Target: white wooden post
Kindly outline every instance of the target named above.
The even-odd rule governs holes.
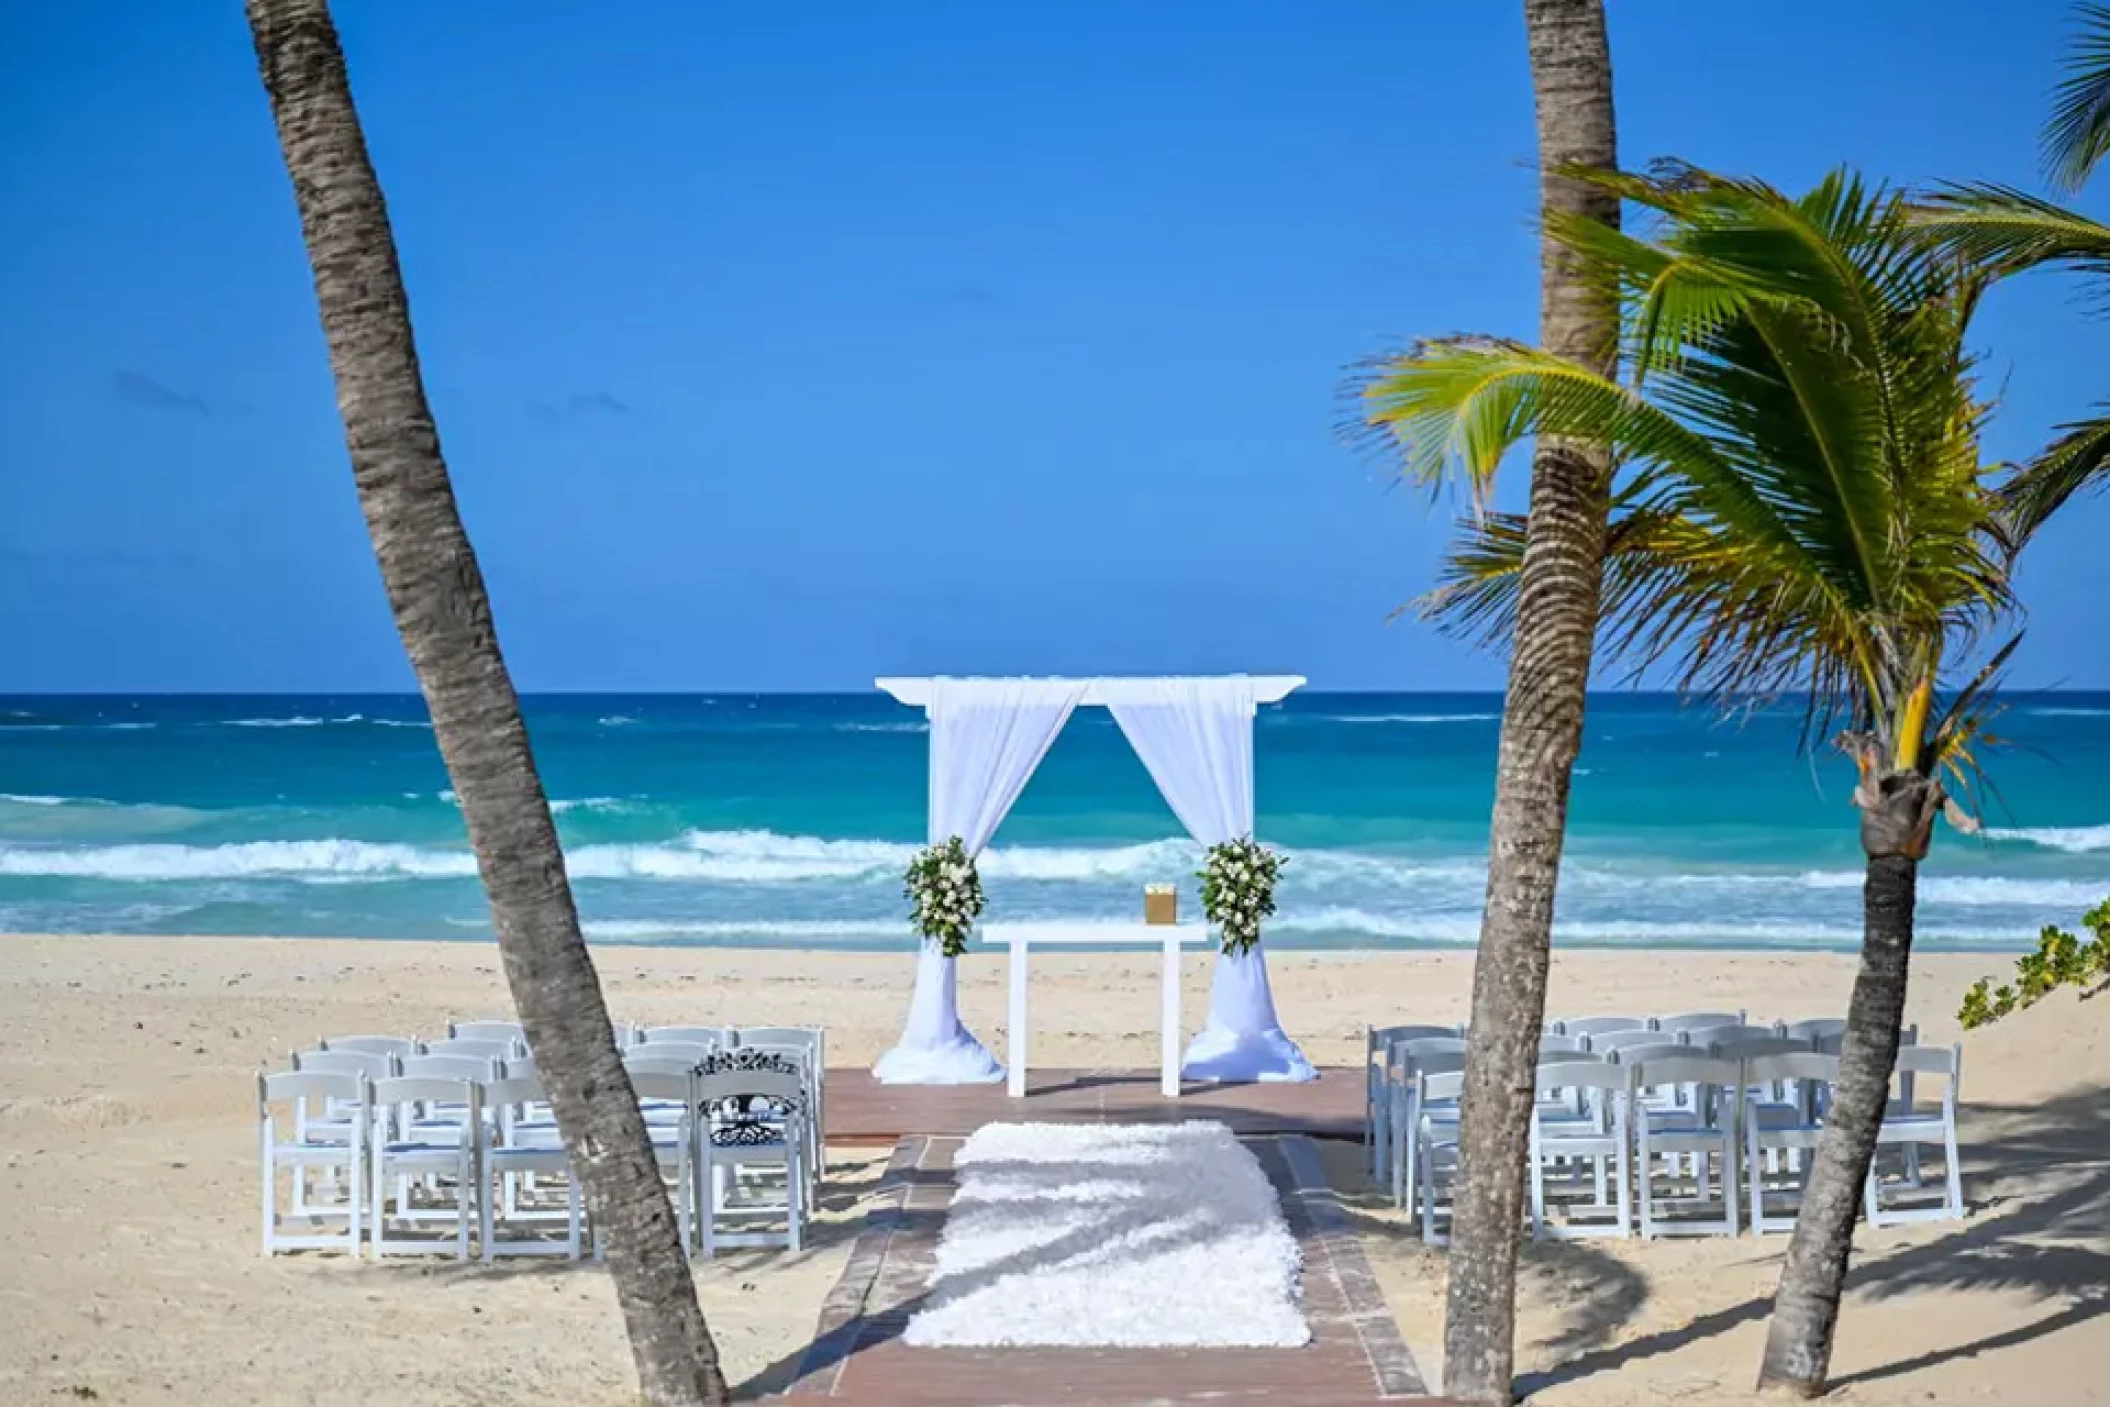
[[[1161,1095],[1174,1099],[1181,1094],[1180,1066],[1180,1050],[1182,1042],[1182,1003],[1180,937],[1178,928],[1168,928],[1163,943],[1161,1030]]]
[[[1009,1097],[1022,1098],[1026,1092],[1028,1045],[1027,1037],[1028,1003],[1028,961],[1030,941],[1024,929],[1011,934],[1009,950],[1009,1015],[1007,1084]]]

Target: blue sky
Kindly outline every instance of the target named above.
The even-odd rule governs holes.
[[[1300,670],[1322,688],[1495,686],[1501,664],[1387,612],[1429,584],[1448,516],[1342,444],[1340,385],[1352,364],[1419,334],[1472,330],[1529,336],[1536,310],[1529,85],[1518,4],[1160,0],[1149,5],[543,3],[345,4],[339,7],[357,100],[396,222],[429,388],[516,675],[526,689],[858,688],[890,672]],[[355,506],[296,220],[238,4],[9,5],[0,19],[0,521],[0,689],[352,690],[410,687]],[[1944,3],[1697,5],[1614,0],[1613,43],[1624,160],[1670,155],[1799,188],[1841,160],[1893,179],[1984,178],[2026,183],[2066,13],[2059,3]],[[1983,322],[1990,373],[2007,393],[1992,448],[2017,454],[2110,389],[2110,335],[2055,277],[2003,290]],[[2097,498],[2036,545],[2022,585],[2033,616],[2018,683],[2109,687],[2110,497]]]

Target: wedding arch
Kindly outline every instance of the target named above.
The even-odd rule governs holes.
[[[876,685],[903,703],[925,709],[929,720],[928,839],[936,846],[958,836],[969,859],[983,851],[1071,714],[1079,706],[1106,707],[1180,822],[1204,848],[1251,837],[1255,823],[1253,731],[1257,705],[1277,702],[1306,681],[1301,676],[1241,676],[1112,678],[880,678]],[[1261,945],[1217,953],[1207,1024],[1187,1048],[1181,1074],[1196,1080],[1306,1081],[1315,1077],[1312,1065],[1279,1025]],[[1000,1081],[1005,1070],[958,1018],[956,958],[928,939],[921,944],[914,992],[901,1040],[877,1062],[873,1075],[884,1084],[956,1084]]]

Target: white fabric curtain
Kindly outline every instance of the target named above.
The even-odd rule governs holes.
[[[1252,680],[1236,678],[1133,680],[1102,689],[1108,708],[1177,817],[1196,840],[1207,846],[1252,835],[1255,815],[1253,737],[1256,702]],[[1182,1073],[1190,1079],[1302,1081],[1316,1077],[1310,1062],[1282,1030],[1274,1006],[1261,943],[1242,954],[1219,954],[1213,977],[1209,1020],[1187,1050]]]
[[[930,724],[928,840],[935,844],[958,834],[970,855],[978,855],[987,845],[1085,692],[1088,681],[1052,679],[933,680],[927,710]],[[1004,1069],[958,1018],[956,960],[945,956],[935,942],[925,942],[919,954],[916,985],[902,1039],[873,1069],[882,1083],[946,1084],[992,1082],[1004,1078]]]

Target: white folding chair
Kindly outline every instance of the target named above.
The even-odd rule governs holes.
[[[364,1139],[356,1134],[368,1125],[368,1082],[361,1073],[308,1070],[258,1075],[258,1113],[262,1224],[261,1254],[267,1257],[283,1250],[340,1250],[356,1256],[361,1239]],[[275,1106],[303,1107],[311,1099],[346,1108],[352,1137],[321,1139],[299,1134],[281,1141]],[[311,1229],[304,1234],[282,1231],[276,1186],[281,1169],[290,1173],[294,1193],[291,1218],[307,1220]],[[342,1197],[332,1203],[312,1200],[304,1184],[311,1170],[326,1172],[330,1188],[342,1187]],[[343,1221],[343,1231],[329,1234],[312,1228],[316,1222]]]
[[[1582,1053],[1587,1051],[1587,1040],[1581,1035],[1572,1035],[1557,1033],[1546,1033],[1541,1035],[1538,1048],[1541,1056],[1560,1053]]]
[[[1683,1042],[1703,1052],[1715,1045],[1745,1041],[1781,1039],[1777,1027],[1745,1023],[1736,1023],[1710,1027],[1684,1027],[1675,1033]]]
[[[1842,1018],[1818,1018],[1780,1023],[1780,1034],[1803,1043],[1805,1048],[1820,1049],[1814,1042],[1843,1035],[1847,1023]],[[1837,1053],[1836,1048],[1826,1053]]]
[[[1689,1053],[1625,1063],[1634,1113],[1640,1230],[1644,1240],[1666,1235],[1739,1234],[1737,1147],[1742,1117],[1743,1066],[1735,1062]],[[1674,1185],[1681,1155],[1691,1168],[1692,1195],[1658,1199],[1656,1156],[1666,1155]],[[1659,1218],[1659,1200],[1702,1209],[1714,1203],[1711,1187],[1719,1186],[1719,1217]],[[1689,1091],[1684,1108],[1652,1107],[1639,1096],[1643,1089],[1667,1087]]]
[[[1610,1055],[1633,1049],[1682,1044],[1676,1034],[1643,1028],[1631,1028],[1614,1031],[1587,1033],[1588,1050],[1599,1055]]]
[[[1903,1146],[1909,1154],[1902,1185],[1917,1189],[1921,1184],[1917,1153],[1919,1146],[1934,1143],[1942,1148],[1944,1161],[1943,1196],[1937,1204],[1901,1206],[1885,1202],[1876,1158],[1872,1159],[1865,1191],[1865,1211],[1871,1225],[1960,1218],[1964,1215],[1957,1127],[1957,1106],[1960,1094],[1961,1047],[1914,1046],[1900,1048],[1893,1074],[1903,1093],[1888,1105],[1877,1135],[1877,1155],[1885,1146]],[[1939,1104],[1929,1107],[1915,1101],[1913,1075],[1941,1076],[1943,1085]]]
[[[526,1049],[526,1039],[523,1024],[512,1020],[484,1019],[448,1023],[448,1038],[497,1041],[516,1044],[522,1049]]]
[[[1450,1207],[1448,1194],[1457,1170],[1459,1127],[1456,1111],[1463,1092],[1463,1055],[1433,1055],[1413,1071],[1414,1090],[1410,1105],[1412,1112],[1407,1128],[1410,1168],[1418,1183],[1413,1193],[1419,1213],[1424,1243],[1432,1245],[1447,1244]],[[1439,1214],[1446,1227],[1441,1233],[1437,1229]],[[1439,1065],[1456,1067],[1439,1070],[1430,1067]]]
[[[1552,1034],[1587,1037],[1613,1032],[1649,1029],[1647,1018],[1615,1015],[1563,1019],[1552,1023]]]
[[[1383,1027],[1366,1027],[1364,1148],[1372,1175],[1377,1176],[1390,1143],[1388,1130],[1390,1102],[1386,1095],[1386,1051],[1393,1043],[1420,1038],[1457,1037],[1459,1027],[1422,1024],[1408,1024]]]
[[[796,1070],[738,1069],[715,1071],[707,1067],[696,1075],[692,1093],[698,1113],[694,1197],[700,1214],[702,1255],[710,1259],[720,1246],[740,1247],[782,1244],[792,1251],[801,1249],[809,1186],[807,1108],[812,1093],[806,1077]],[[781,1167],[784,1180],[781,1201],[769,1195],[771,1184],[753,1174]],[[782,1219],[782,1232],[753,1229],[753,1222]],[[723,1231],[719,1223],[729,1219],[750,1229]]]
[[[1747,1013],[1742,1010],[1732,1012],[1707,1011],[1682,1013],[1654,1018],[1650,1024],[1656,1030],[1673,1033],[1746,1024]]]
[[[633,1045],[649,1046],[658,1043],[675,1043],[687,1045],[701,1045],[714,1050],[735,1044],[729,1028],[686,1025],[663,1025],[637,1028]]]
[[[1436,1069],[1462,1069],[1468,1042],[1462,1037],[1414,1037],[1389,1043],[1385,1053],[1385,1098],[1387,1105],[1385,1162],[1395,1203],[1411,1212],[1416,1187],[1414,1130],[1418,1113],[1418,1097],[1414,1070],[1423,1062],[1433,1062]],[[1441,1105],[1429,1108],[1432,1117],[1455,1117],[1455,1109]]]
[[[427,1056],[460,1056],[501,1061],[517,1057],[524,1052],[524,1045],[511,1038],[489,1039],[468,1038],[464,1037],[423,1042],[418,1053]]]
[[[1532,1118],[1528,1159],[1533,1239],[1574,1239],[1608,1236],[1624,1239],[1631,1235],[1627,1070],[1583,1053],[1566,1052],[1540,1062],[1537,1073],[1537,1097]],[[1591,1200],[1564,1200],[1557,1204],[1565,1214],[1558,1220],[1548,1219],[1549,1185],[1556,1174],[1560,1175],[1559,1191],[1573,1191],[1585,1163],[1589,1165]],[[1611,1221],[1600,1219],[1609,1210]]]
[[[321,1039],[317,1041],[318,1048],[327,1051],[355,1051],[394,1056],[413,1054],[417,1049],[418,1043],[414,1038],[390,1036],[355,1035]]]
[[[1822,1132],[1823,1093],[1837,1079],[1838,1057],[1816,1052],[1792,1052],[1745,1059],[1740,1079],[1744,1088],[1774,1086],[1787,1092],[1785,1101],[1746,1105],[1744,1121],[1745,1147],[1744,1162],[1751,1230],[1756,1234],[1792,1230],[1796,1217],[1768,1214],[1768,1193],[1792,1200],[1799,1211],[1802,1183],[1811,1159],[1805,1155],[1816,1148]],[[1775,1185],[1769,1180],[1781,1175],[1781,1159],[1767,1155],[1785,1152],[1787,1185]]]
[[[451,1245],[456,1259],[467,1260],[475,1214],[480,1118],[479,1087],[475,1082],[426,1077],[395,1077],[370,1084],[375,1129],[371,1160],[370,1243],[376,1259],[393,1254],[445,1253],[451,1242],[436,1238],[389,1234],[391,1225],[415,1226],[450,1220],[456,1225]],[[454,1106],[467,1111],[460,1123],[435,1123],[424,1116],[430,1108]],[[389,1195],[390,1179],[396,1184],[393,1202]],[[417,1193],[424,1193],[424,1205],[418,1204]]]
[[[579,1260],[582,1246],[582,1195],[567,1154],[551,1125],[547,1130],[508,1118],[485,1119],[478,1122],[480,1182],[478,1196],[482,1253],[486,1262],[500,1257],[560,1255]],[[561,1175],[564,1184],[566,1236],[561,1242],[538,1235],[500,1237],[499,1229],[525,1223],[541,1223],[552,1219],[552,1213],[521,1207],[523,1192],[543,1185],[529,1181],[539,1175]],[[510,1077],[483,1086],[482,1097],[488,1107],[507,1109],[535,1106],[546,1099],[539,1080],[532,1078]]]
[[[685,1253],[692,1253],[695,1245],[695,1162],[697,1151],[693,1066],[655,1065],[648,1061],[626,1061],[626,1070],[645,1120],[661,1175],[666,1180],[677,1211],[679,1232]]]

